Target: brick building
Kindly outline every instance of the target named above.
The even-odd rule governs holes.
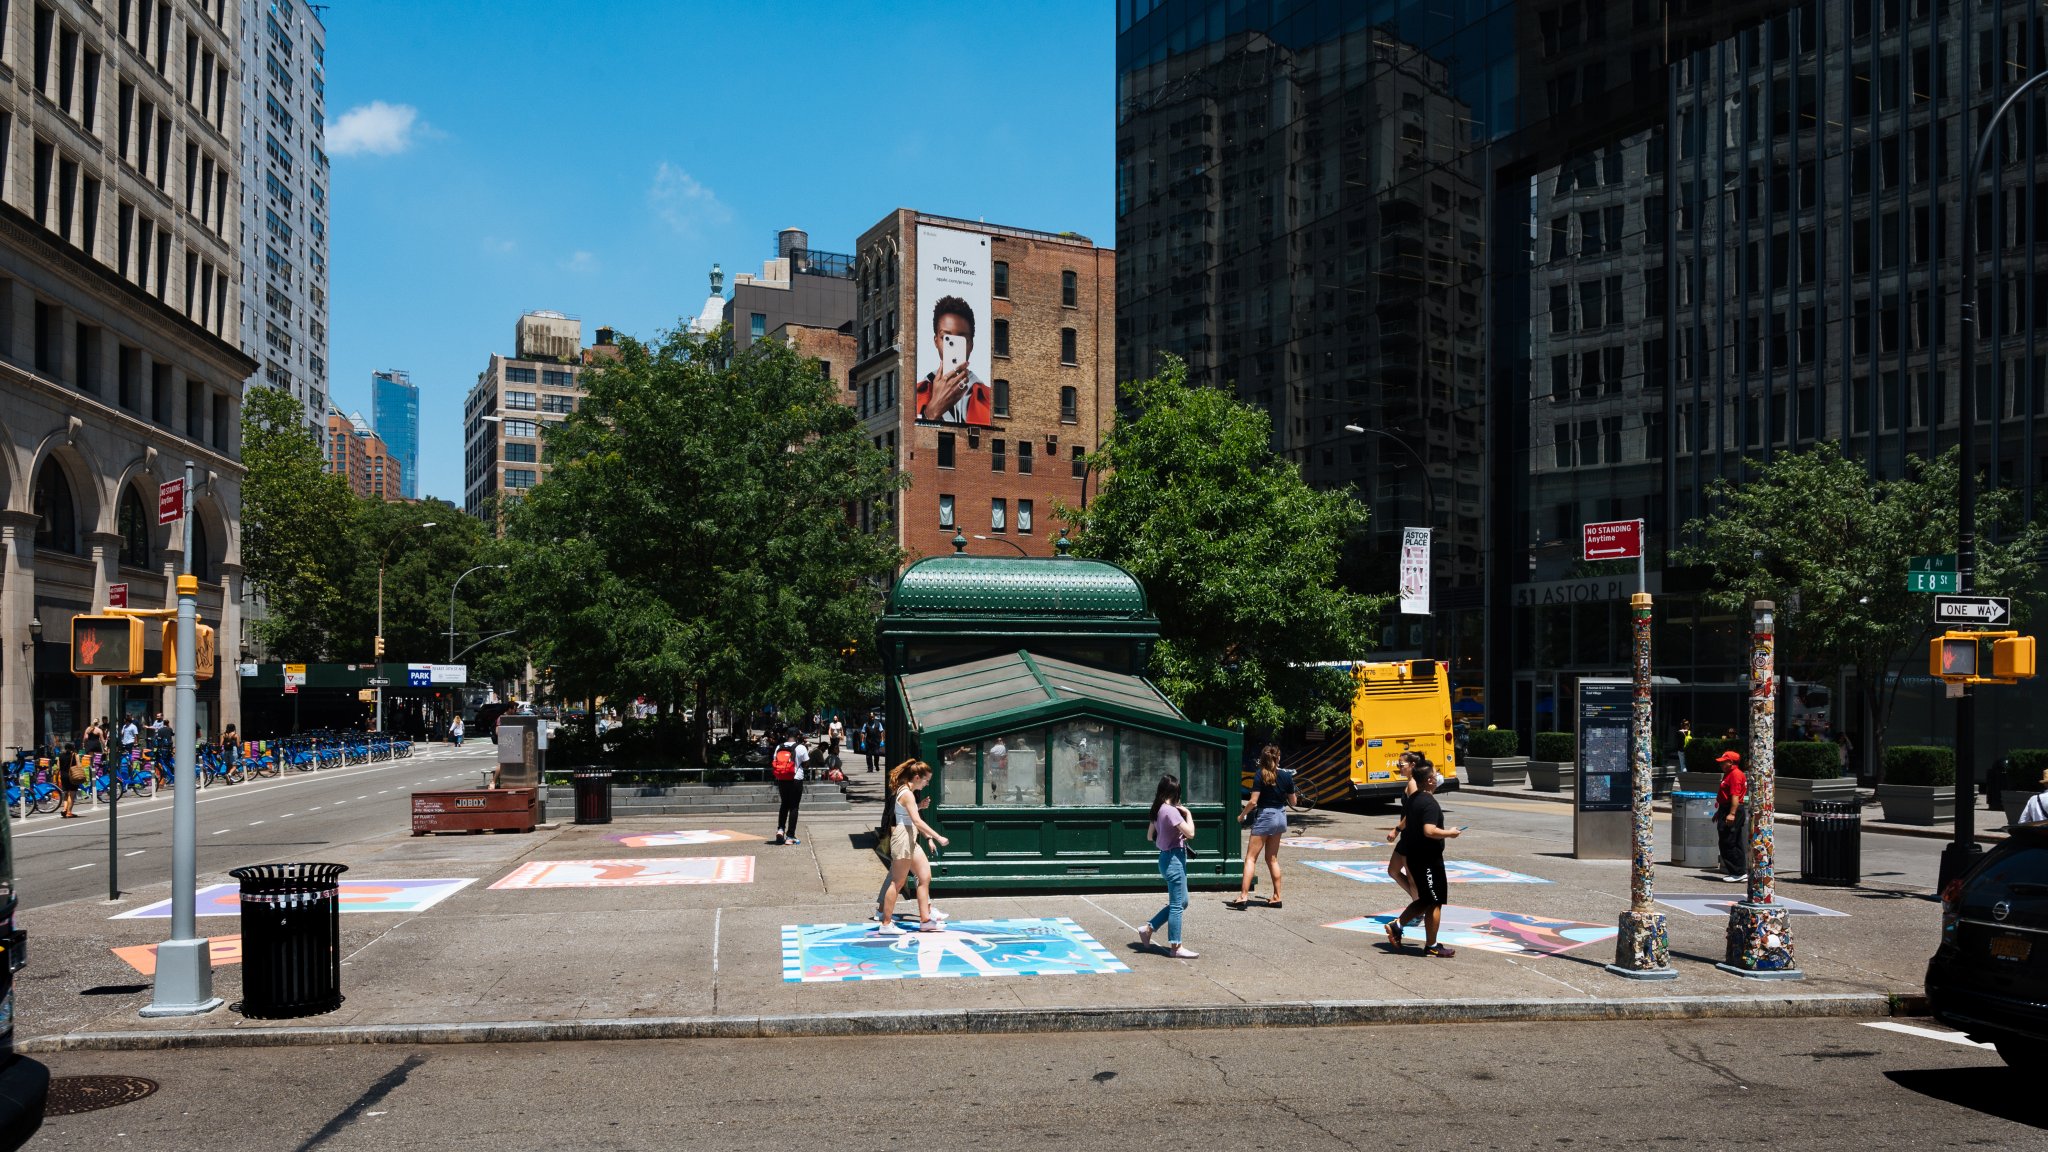
[[[366,424],[360,414],[345,415],[331,408],[326,416],[325,471],[342,476],[355,495],[389,501],[403,500],[403,464],[390,450],[382,438]]]
[[[862,234],[856,246],[853,401],[876,445],[891,453],[911,481],[885,519],[910,558],[949,553],[956,533],[967,538],[969,553],[1052,555],[1060,529],[1055,503],[1083,504],[1087,495],[1086,460],[1114,419],[1114,252],[1073,233],[1052,233],[935,216],[898,208]],[[966,356],[968,389],[957,405],[931,419],[920,411],[920,385],[953,346]],[[943,300],[957,306],[958,319],[933,315]],[[871,512],[862,519],[868,528],[882,522]],[[920,264],[920,242],[932,248]],[[929,298],[919,299],[921,277]]]
[[[857,353],[857,342],[850,330],[850,324],[837,328],[820,327],[786,322],[770,331],[768,338],[782,341],[799,355],[817,360],[823,375],[833,383],[841,402],[853,407],[858,398],[850,382]]]

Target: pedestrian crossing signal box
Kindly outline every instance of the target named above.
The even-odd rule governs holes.
[[[2036,638],[2011,631],[1998,632],[1952,631],[1931,639],[1929,649],[1929,674],[1950,684],[2012,684],[2036,675]],[[1984,668],[1982,657],[1987,642],[1990,649],[1990,668]]]
[[[143,624],[137,617],[78,615],[71,619],[71,670],[74,675],[133,677],[142,675],[144,657]]]
[[[198,624],[197,629],[195,651],[195,678],[202,681],[213,679],[217,661],[215,631],[210,625]],[[173,619],[164,621],[161,638],[162,664],[164,677],[175,677],[177,673],[177,657],[179,634],[179,622]]]

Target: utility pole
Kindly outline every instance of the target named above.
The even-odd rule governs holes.
[[[1615,963],[1607,969],[1617,975],[1640,980],[1675,980],[1677,973],[1670,963],[1666,916],[1654,907],[1654,844],[1652,822],[1652,596],[1642,589],[1631,598],[1634,650],[1633,714],[1631,735],[1633,832],[1630,910],[1621,913]]]
[[[140,1010],[144,1017],[196,1015],[218,1008],[223,1001],[212,993],[210,943],[196,932],[196,751],[195,747],[198,631],[197,580],[192,571],[194,463],[185,462],[182,571],[177,579],[177,617],[174,739],[175,743],[172,877],[172,937],[159,945],[152,1003]]]
[[[1747,890],[1745,900],[1731,907],[1727,929],[1725,959],[1717,967],[1734,975],[1760,979],[1804,979],[1794,961],[1788,913],[1774,899],[1774,843],[1773,838],[1776,724],[1775,603],[1761,600],[1754,603],[1750,673],[1750,741]]]

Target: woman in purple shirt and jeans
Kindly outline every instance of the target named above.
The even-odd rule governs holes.
[[[1176,777],[1170,774],[1161,777],[1152,806],[1152,821],[1148,836],[1159,849],[1158,867],[1167,884],[1168,902],[1138,933],[1140,946],[1149,947],[1154,933],[1163,925],[1168,929],[1167,955],[1175,959],[1195,959],[1199,954],[1182,946],[1183,915],[1188,905],[1187,867],[1187,844],[1195,835],[1191,813],[1180,803],[1181,787]]]

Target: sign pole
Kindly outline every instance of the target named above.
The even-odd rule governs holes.
[[[1675,980],[1677,973],[1670,963],[1666,917],[1654,908],[1654,842],[1653,837],[1651,755],[1653,714],[1651,697],[1652,639],[1652,597],[1645,591],[1632,596],[1634,674],[1631,743],[1631,809],[1633,830],[1630,909],[1620,915],[1616,960],[1607,970],[1617,975],[1640,980]]]
[[[1750,754],[1747,888],[1745,901],[1731,906],[1726,935],[1726,958],[1717,967],[1736,976],[1759,979],[1799,980],[1805,977],[1795,964],[1788,912],[1774,901],[1774,817],[1776,701],[1774,601],[1754,602],[1750,682]]]
[[[198,1015],[220,1007],[222,999],[213,995],[209,943],[196,932],[196,685],[198,636],[197,580],[192,571],[193,530],[189,495],[193,487],[194,463],[185,464],[182,516],[183,560],[177,583],[176,693],[171,938],[159,945],[152,1003],[140,1010],[144,1017]]]

